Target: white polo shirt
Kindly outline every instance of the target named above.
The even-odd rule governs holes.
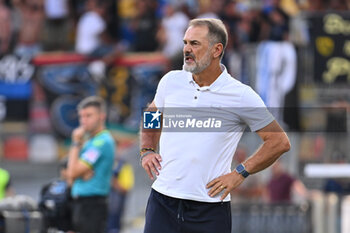
[[[162,158],[160,174],[152,185],[153,189],[165,195],[178,198],[206,202],[220,202],[220,195],[210,197],[206,188],[207,183],[220,176],[231,172],[231,166],[233,154],[247,124],[253,132],[262,128],[274,120],[273,116],[269,113],[260,97],[248,86],[243,84],[228,74],[225,67],[221,65],[223,72],[210,86],[199,87],[193,79],[191,73],[183,70],[169,72],[162,78],[158,86],[154,101],[157,108],[163,112],[163,126],[160,141],[160,154]],[[193,128],[183,128],[167,130],[164,125],[167,121],[166,117],[167,109],[176,109],[188,111],[194,113],[198,110],[203,118],[203,112],[207,111],[208,118],[217,121],[221,121],[224,128],[212,131]],[[224,201],[229,201],[231,196],[227,196]]]

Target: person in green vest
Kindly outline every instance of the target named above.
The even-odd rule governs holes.
[[[0,200],[8,196],[9,196],[13,195],[13,191],[11,187],[11,183],[10,176],[9,172],[4,169],[0,168]]]

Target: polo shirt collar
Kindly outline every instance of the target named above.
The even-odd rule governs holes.
[[[209,86],[207,86],[199,87],[199,89],[203,91],[207,90],[212,91],[217,91],[220,87],[224,85],[225,83],[226,78],[228,75],[226,67],[222,64],[220,64],[220,69],[221,67],[222,72],[216,80]],[[193,78],[192,73],[188,72],[187,71],[188,75],[187,76],[189,83],[197,85]]]

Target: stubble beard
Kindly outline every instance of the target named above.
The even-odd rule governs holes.
[[[212,60],[210,56],[210,51],[208,48],[208,50],[201,60],[198,60],[198,62],[194,59],[194,55],[193,54],[189,54],[192,55],[194,62],[194,64],[190,65],[186,64],[186,60],[185,62],[186,56],[184,56],[184,62],[183,69],[188,72],[191,72],[192,74],[196,74],[200,73],[207,68],[210,64]]]
[[[95,123],[84,128],[86,132],[87,133],[91,135],[93,135],[99,132],[101,127],[101,123],[102,122],[99,121],[95,122]]]

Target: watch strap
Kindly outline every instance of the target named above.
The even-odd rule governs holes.
[[[246,172],[245,166],[243,164],[239,164],[236,168],[235,170],[245,178],[247,178],[250,174],[247,170]]]

